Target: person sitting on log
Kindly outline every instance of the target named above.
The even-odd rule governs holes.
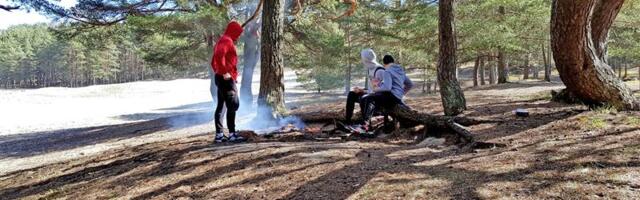
[[[383,58],[383,63],[387,73],[391,75],[392,82],[391,87],[391,92],[396,99],[399,100],[399,104],[404,104],[403,98],[414,86],[412,81],[406,74],[402,66],[396,63],[394,59],[391,55],[385,55]]]
[[[362,97],[369,93],[373,93],[373,90],[369,90],[368,88],[374,88],[372,83],[376,82],[380,82],[382,78],[382,74],[379,73],[379,71],[384,71],[384,67],[377,62],[377,58],[375,52],[371,49],[365,49],[361,51],[361,59],[367,74],[367,79],[370,80],[365,83],[365,88],[355,87],[348,93],[346,107],[345,125],[352,125],[352,118],[354,111],[355,107],[355,103],[359,103],[364,119],[364,115],[365,105],[361,101]]]
[[[397,105],[404,105],[403,99],[405,94],[407,94],[413,87],[413,83],[399,64],[396,64],[394,58],[388,54],[383,57],[383,62],[385,70],[380,71],[380,77],[382,77],[382,81],[378,81],[381,79],[376,79],[372,81],[374,86],[374,93],[364,96],[361,103],[365,105],[363,111],[364,113],[363,118],[365,131],[372,130],[371,118],[376,110],[376,106],[379,112],[381,108],[390,109]],[[387,113],[384,113],[384,121],[386,125],[389,121]]]

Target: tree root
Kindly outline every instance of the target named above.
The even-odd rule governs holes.
[[[567,89],[563,89],[559,91],[552,90],[551,92],[552,98],[551,100],[555,102],[565,103],[570,104],[576,104],[583,103],[583,101]]]

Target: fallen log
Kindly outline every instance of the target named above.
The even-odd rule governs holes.
[[[426,113],[421,113],[417,111],[413,110],[406,106],[400,105],[401,106],[396,106],[390,109],[388,112],[391,116],[405,122],[409,122],[415,124],[420,124],[424,125],[428,127],[439,128],[437,127],[444,128],[448,127],[447,123],[452,120],[453,122],[463,126],[469,126],[481,124],[486,123],[496,123],[502,121],[492,120],[488,120],[473,118],[462,116],[448,116],[434,115]]]
[[[469,144],[473,145],[475,142],[473,135],[466,127],[485,123],[496,123],[502,121],[494,120],[487,120],[474,118],[463,116],[445,116],[423,113],[413,110],[406,106],[400,105],[401,106],[396,106],[385,111],[393,118],[400,122],[401,127],[408,128],[414,127],[417,125],[424,125],[427,129],[436,130],[443,130],[453,132],[460,136],[461,142],[465,144]],[[322,110],[324,111],[303,112],[305,111],[290,114],[295,115],[301,119],[304,123],[326,123],[335,120],[344,120],[344,110],[332,111]],[[357,113],[353,116],[359,116]]]

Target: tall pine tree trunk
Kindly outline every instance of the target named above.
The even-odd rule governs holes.
[[[506,60],[506,56],[504,52],[504,50],[500,49],[498,53],[498,84],[503,84],[508,82],[509,71],[507,65]]]
[[[263,22],[262,27],[261,64],[261,70],[260,89],[258,99],[258,117],[279,118],[285,112],[284,99],[284,72],[282,50],[282,46],[284,26],[284,0],[270,0],[264,1],[262,17]]]
[[[530,67],[529,63],[530,53],[527,53],[527,54],[525,58],[524,68],[523,73],[523,80],[525,80],[529,79]]]
[[[260,58],[260,47],[259,32],[261,25],[258,20],[254,20],[245,26],[244,41],[244,48],[243,52],[244,62],[240,92],[240,104],[245,108],[251,108],[253,101],[253,93],[252,89],[253,77],[256,65]]]
[[[427,89],[431,90],[430,89],[430,84],[427,83],[431,80],[428,80],[427,77],[427,68],[425,64],[425,67],[422,68],[423,72],[422,70],[422,93],[427,93]]]
[[[622,65],[620,61],[616,62],[616,67],[618,71],[618,76],[619,78],[623,78],[622,73]]]
[[[532,75],[533,79],[537,79],[535,80],[539,79],[539,69],[538,65],[535,64],[531,66],[532,71]]]
[[[347,50],[345,53],[347,66],[345,75],[344,90],[345,88],[344,94],[348,94],[351,90],[352,67],[352,66],[350,54],[351,48],[351,33],[350,26],[348,26],[344,29],[346,29],[346,36]]]
[[[551,66],[550,62],[551,58],[550,57],[548,52],[545,48],[545,44],[542,44],[542,53],[544,64],[544,81],[551,82],[550,75],[551,77]]]
[[[623,80],[625,80],[627,78],[628,74],[628,65],[630,64],[626,63],[624,65],[624,71]]]
[[[489,84],[495,84],[496,82],[496,67],[492,61],[496,59],[491,56],[488,61],[489,65]]]
[[[352,64],[349,62],[346,69],[345,79],[344,88],[344,94],[348,94],[351,90],[351,81],[352,73],[351,75],[352,68]]]
[[[509,73],[508,68],[506,64],[506,57],[504,47],[500,46],[498,50],[498,84],[508,83],[509,79]],[[499,6],[498,10],[499,14],[499,19],[501,23],[505,22],[504,17],[506,13],[505,8],[504,6]]]
[[[551,41],[554,58],[561,78],[568,90],[586,103],[597,105],[607,103],[619,109],[640,110],[640,105],[629,89],[621,79],[615,77],[615,73],[606,62],[607,54],[607,41],[610,28],[622,6],[624,0],[554,0],[553,4],[551,22]]]
[[[474,66],[473,71],[473,81],[474,87],[477,87],[478,85],[478,79],[479,67],[481,56],[477,56]]]
[[[453,0],[441,0],[439,6],[439,43],[440,43],[438,68],[438,81],[440,85],[440,92],[445,114],[451,116],[457,115],[463,112],[466,108],[466,101],[455,74],[456,68],[456,43],[454,19],[454,13]]]
[[[208,54],[209,58],[207,63],[203,65],[208,69],[210,81],[210,93],[212,97],[213,106],[217,105],[217,87],[215,84],[215,74],[211,65],[213,56],[214,49],[214,39],[213,32],[208,30],[205,34],[205,36],[207,44]],[[143,78],[144,80],[144,75]]]
[[[486,84],[485,79],[485,59],[484,57],[480,57],[480,64],[479,68],[480,72],[479,71],[480,77],[480,83],[481,85],[485,85]]]

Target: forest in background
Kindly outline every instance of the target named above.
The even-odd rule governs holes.
[[[129,16],[126,21],[111,26],[93,25],[71,21],[59,21],[49,24],[25,25],[14,26],[0,32],[0,88],[36,88],[54,86],[70,87],[127,82],[143,80],[164,80],[182,78],[206,78],[210,48],[228,21],[232,19],[243,21],[253,13],[258,1],[240,0],[223,7],[212,5],[177,1],[177,8],[198,8],[185,11],[176,11],[152,15]],[[348,7],[337,1],[322,1],[312,6],[304,6],[304,12],[288,12],[286,20],[283,55],[285,66],[296,71],[305,88],[316,91],[322,91],[344,87],[348,91],[352,80],[365,77],[359,61],[359,50],[370,47],[380,54],[391,54],[410,71],[417,72],[424,83],[434,82],[438,51],[438,7],[433,1],[413,0],[373,0],[361,1],[355,15],[334,19]],[[456,3],[456,19],[458,47],[458,65],[475,62],[476,85],[496,83],[503,79],[508,81],[510,73],[499,73],[498,68],[504,68],[513,75],[521,75],[523,79],[532,78],[544,79],[549,77],[552,68],[549,41],[550,0],[489,0],[483,1],[469,0]],[[630,0],[624,6],[611,30],[609,47],[610,63],[617,68],[620,76],[625,76],[622,69],[636,66],[640,57],[640,41],[635,40],[640,34],[640,14],[633,10],[638,10],[640,1]],[[245,49],[258,49],[259,42],[251,41],[250,34],[245,34],[237,44],[242,58],[246,56]],[[241,58],[239,68],[246,66]]]

